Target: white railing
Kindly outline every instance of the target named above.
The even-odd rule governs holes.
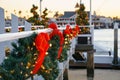
[[[88,44],[94,44],[94,26],[93,25],[91,26],[79,26],[81,27],[85,27],[90,29],[90,33],[84,34],[79,34],[77,38],[80,37],[87,37],[91,40],[87,40],[89,41]]]
[[[27,37],[34,33],[34,32],[37,33],[46,32],[44,33],[49,33],[53,30],[49,28],[44,29],[31,31],[18,32],[14,33],[8,33],[0,34],[0,43],[3,43],[7,41],[11,41],[21,38]],[[68,51],[68,53],[70,56],[68,56],[68,60],[65,62],[64,62],[63,66],[60,71],[58,78],[55,80],[63,80],[63,76],[65,68],[69,69],[68,68],[69,64],[69,60],[72,55],[69,54],[72,54],[73,53],[75,48],[74,45],[75,45],[72,41],[71,39],[71,44],[72,42],[71,46],[72,45],[70,49],[70,51]],[[62,31],[66,28],[59,28],[60,31]],[[38,80],[39,80],[39,77],[38,79],[39,76],[34,76],[36,79],[35,80],[37,79]],[[0,62],[2,62],[4,58],[1,58]],[[6,55],[3,53],[2,53],[1,55]],[[41,76],[40,79],[40,80],[41,80]],[[4,46],[6,46],[5,44]],[[4,57],[6,56],[2,56]],[[75,43],[75,40],[74,41]],[[29,79],[28,78],[28,80],[29,80]]]
[[[38,33],[43,32],[48,33],[52,31],[52,29],[48,28],[49,29],[44,29],[31,31],[18,32],[14,33],[8,33],[0,34],[0,42],[5,41],[17,39],[22,38],[29,36],[35,32],[36,33]]]

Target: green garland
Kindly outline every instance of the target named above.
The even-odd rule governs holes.
[[[36,49],[34,41],[37,34],[33,33],[35,34],[32,34],[31,36],[24,38],[19,39],[16,43],[12,43],[13,49],[10,53],[11,54],[7,57],[8,58],[4,60],[0,67],[0,80],[10,80],[8,79],[15,80],[24,80],[28,78],[32,78],[30,79],[33,80],[33,75],[31,75],[31,71],[33,70],[36,59],[37,59],[38,53],[37,49]],[[68,48],[63,47],[63,49],[61,57],[59,60],[57,58],[58,49],[60,45],[59,44],[60,40],[59,42],[59,38],[57,35],[55,36],[51,39],[49,43],[53,45],[49,48],[48,53],[48,55],[46,56],[43,64],[38,72],[38,75],[42,75],[45,80],[55,80],[57,77],[59,73],[58,65],[58,61],[60,62],[62,62],[66,60],[67,60],[67,50]],[[62,45],[65,46],[65,45],[66,44]]]

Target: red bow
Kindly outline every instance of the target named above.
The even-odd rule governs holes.
[[[73,35],[73,31],[71,27],[69,26],[71,25],[67,25],[65,31],[64,29],[64,34],[69,36],[69,37],[71,40],[73,36],[71,35]]]
[[[62,51],[62,46],[64,42],[64,38],[62,32],[61,32],[57,29],[57,25],[54,23],[53,23],[49,25],[50,26],[48,27],[53,29],[53,31],[50,35],[50,39],[51,38],[56,35],[58,35],[60,39],[60,47],[58,51],[58,55],[57,58],[59,59],[61,55]]]
[[[48,42],[50,39],[48,34],[46,33],[40,33],[40,35],[39,33],[35,39],[35,43],[36,47],[39,52],[38,58],[37,58],[34,69],[33,68],[32,74],[36,74],[40,68],[43,62],[47,51],[49,47],[49,43]]]
[[[65,36],[66,35],[70,35],[70,25],[67,25],[65,30],[64,31]]]
[[[79,33],[80,29],[78,25],[76,25],[75,28],[76,32]]]
[[[57,25],[55,23],[51,23],[49,26],[49,28],[52,28],[53,30],[57,29]]]

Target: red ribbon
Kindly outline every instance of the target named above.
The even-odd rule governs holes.
[[[39,52],[38,58],[37,58],[34,69],[33,68],[32,74],[36,74],[40,68],[43,62],[46,55],[46,53],[49,47],[49,43],[48,42],[50,39],[48,34],[46,33],[40,33],[40,35],[39,33],[35,39],[35,43],[36,47]]]
[[[63,46],[62,48],[62,46],[64,42],[64,38],[62,32],[61,32],[57,29],[57,25],[55,23],[51,23],[49,26],[49,28],[52,28],[53,30],[51,34],[50,33],[50,38],[55,37],[53,36],[58,35],[60,39],[60,47],[58,51],[58,55],[57,58],[59,59],[61,55],[62,51]]]
[[[49,28],[52,28],[53,30],[57,29],[57,25],[55,23],[51,23],[49,26]]]
[[[70,35],[71,34],[70,31],[70,27],[71,29],[70,25],[67,25],[65,30],[64,31],[65,36],[66,35]]]
[[[67,25],[65,31],[64,29],[64,34],[67,35],[69,35],[69,38],[72,39],[73,35],[72,37],[73,32],[72,27],[71,29],[70,25]]]
[[[64,30],[64,33],[65,35],[69,35],[69,38],[72,39],[73,37],[76,37],[80,30],[78,25],[75,26],[75,28],[72,29],[70,26],[70,25],[67,25],[65,30]],[[71,34],[73,34],[71,35]],[[74,35],[72,36],[72,35]]]

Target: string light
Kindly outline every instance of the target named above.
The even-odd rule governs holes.
[[[0,77],[1,78],[2,78],[1,74]]]
[[[30,49],[33,50],[33,48]]]
[[[35,65],[32,66],[35,67]]]
[[[33,71],[31,71],[30,74],[33,74]]]
[[[28,77],[28,74],[25,74],[25,77]]]
[[[48,55],[48,52],[46,52],[46,55]]]
[[[33,46],[35,46],[35,42],[33,42]]]
[[[35,60],[38,58],[34,57],[34,61]]]
[[[68,33],[66,36],[69,37]]]
[[[8,59],[8,57],[5,57],[5,59]]]
[[[37,53],[34,53],[34,56],[37,56]]]
[[[21,70],[20,74],[24,73],[22,72]]]
[[[26,69],[29,69],[28,65],[27,67],[26,65]]]
[[[50,47],[52,47],[52,44],[50,44]]]
[[[65,41],[67,41],[67,38],[65,38]]]
[[[35,63],[37,64],[37,60]]]
[[[21,62],[21,65],[23,65],[23,62]]]
[[[26,47],[29,49],[30,49],[30,46]]]
[[[65,44],[68,44],[67,40],[66,42],[65,40]]]

